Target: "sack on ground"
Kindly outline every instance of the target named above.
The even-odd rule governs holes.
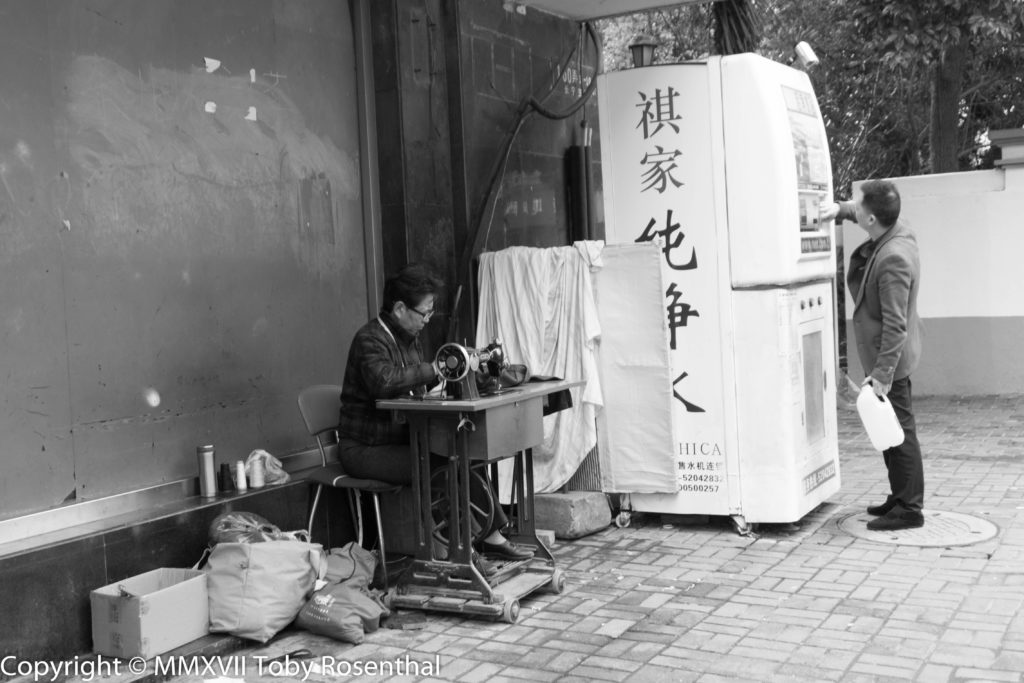
[[[377,558],[373,553],[354,542],[350,542],[344,546],[330,549],[327,556],[327,566],[325,580],[330,583],[344,583],[357,587],[368,588],[373,580],[377,565]]]
[[[366,633],[374,632],[379,628],[381,619],[391,613],[374,594],[365,588],[345,583],[331,584],[315,593],[301,610],[295,621],[297,627],[341,641],[357,644],[362,642]]]
[[[225,542],[261,542],[276,539],[281,532],[279,528],[258,514],[241,511],[230,511],[218,515],[211,523],[209,530],[209,540],[211,546]]]
[[[309,541],[309,535],[306,530],[284,531],[261,516],[255,513],[240,511],[230,511],[217,516],[211,523],[209,530],[209,543],[211,547],[221,542],[247,542],[251,543],[275,540],[286,540]]]
[[[302,608],[317,579],[322,578],[326,570],[326,559],[321,545],[294,540],[277,540],[259,543],[219,542],[211,551],[207,564],[207,579],[211,632],[224,632],[265,643],[291,622]]]

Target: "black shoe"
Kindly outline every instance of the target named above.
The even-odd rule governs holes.
[[[884,503],[877,505],[867,507],[866,511],[869,515],[876,516],[881,516],[885,515],[897,505],[897,503],[891,499],[887,499]]]
[[[867,523],[867,528],[871,530],[891,531],[923,527],[924,522],[923,514],[919,511],[910,511],[897,504],[887,513]]]
[[[496,544],[489,543],[485,541],[481,542],[481,552],[487,555],[504,559],[513,560],[524,560],[531,559],[534,555],[534,550],[527,546],[517,544],[507,540],[502,543]]]

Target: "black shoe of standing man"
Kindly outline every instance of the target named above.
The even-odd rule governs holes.
[[[889,531],[922,527],[924,523],[923,514],[919,511],[911,511],[897,504],[884,515],[876,518],[867,523],[868,530],[876,530]]]
[[[882,516],[886,514],[897,505],[896,501],[891,498],[887,498],[885,502],[881,504],[867,507],[866,511],[869,515],[876,516]]]

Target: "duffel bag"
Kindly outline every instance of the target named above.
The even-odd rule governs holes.
[[[326,573],[326,559],[322,545],[293,540],[273,540],[259,543],[222,542],[213,547],[207,563],[207,576],[211,632],[224,632],[265,643],[291,622],[302,608],[314,588],[314,583]]]

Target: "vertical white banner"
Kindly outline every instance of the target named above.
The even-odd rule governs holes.
[[[672,380],[667,331],[661,301],[663,291],[660,248],[654,243],[606,245],[600,254],[601,266],[592,276],[601,329],[598,362],[605,408],[598,416],[598,441],[602,490],[608,492],[637,492],[677,494],[677,464],[673,449]]]
[[[713,127],[709,70],[706,64],[679,64],[628,70],[604,75],[599,82],[601,147],[607,243],[658,242],[661,246],[664,290],[663,305],[669,335],[672,384],[673,444],[667,444],[676,460],[678,492],[674,495],[653,494],[631,496],[636,510],[727,515],[729,504],[727,479],[725,393],[721,331],[722,263],[727,264],[727,254],[719,261],[718,218],[716,214],[715,189],[715,155],[721,156],[718,121]]]

